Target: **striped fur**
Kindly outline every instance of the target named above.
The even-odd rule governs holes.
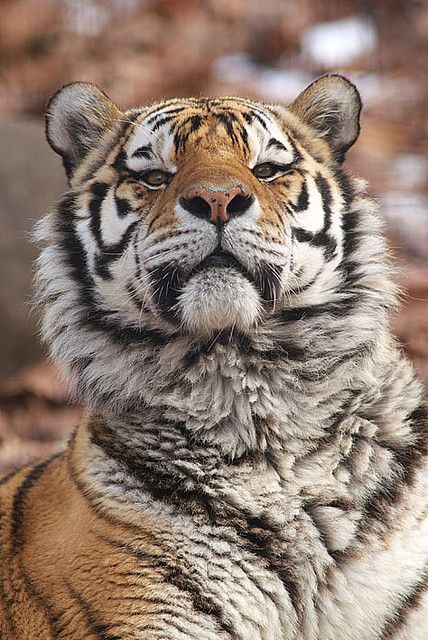
[[[47,139],[62,156],[71,185],[55,210],[40,223],[37,236],[46,245],[38,264],[39,301],[44,311],[43,334],[53,358],[62,366],[88,410],[63,453],[5,479],[0,488],[0,637],[5,640],[221,640],[421,640],[428,635],[427,415],[420,385],[389,331],[388,314],[396,299],[376,208],[359,180],[348,178],[340,167],[344,154],[358,134],[359,99],[354,87],[340,76],[327,76],[310,86],[289,108],[236,98],[171,100],[123,113],[92,85],[72,84],[54,97],[48,109]],[[226,225],[209,219],[207,205],[188,197],[196,188],[215,193],[238,185],[243,194],[230,201]],[[168,181],[158,188],[146,182],[149,170],[164,171]],[[257,166],[272,162],[279,172],[271,178],[256,178]]]

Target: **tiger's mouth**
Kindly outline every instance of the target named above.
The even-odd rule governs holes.
[[[253,283],[254,279],[252,275],[237,258],[230,253],[218,247],[215,251],[210,254],[193,268],[186,278],[188,280],[195,275],[209,268],[230,268],[238,271]]]
[[[243,329],[248,329],[260,319],[262,314],[272,309],[280,290],[280,271],[265,262],[257,262],[253,273],[231,253],[219,246],[212,252],[198,263],[187,273],[177,268],[177,263],[167,263],[150,272],[152,284],[153,299],[162,316],[175,324],[181,324],[194,329],[202,328],[204,332],[234,326]]]

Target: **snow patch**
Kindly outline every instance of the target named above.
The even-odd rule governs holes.
[[[314,75],[296,68],[286,69],[276,69],[254,63],[246,53],[238,53],[221,57],[213,62],[213,74],[216,81],[223,84],[252,86],[255,92],[270,100],[288,102],[292,100],[309,84],[314,80]]]
[[[328,68],[332,68],[348,64],[362,56],[373,52],[378,42],[377,33],[374,25],[369,19],[357,16],[353,16],[346,19],[318,24],[309,28],[302,34],[301,43],[302,51],[319,65]]]
[[[391,165],[391,169],[394,179],[405,185],[406,188],[411,189],[419,189],[423,187],[428,180],[428,159],[421,155],[416,153],[407,153],[405,154],[399,154],[393,161]]]

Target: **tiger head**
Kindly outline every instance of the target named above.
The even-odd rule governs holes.
[[[70,225],[68,241],[71,263],[88,307],[123,325],[167,326],[198,335],[235,328],[246,333],[289,304],[291,296],[312,287],[312,303],[334,287],[335,269],[341,258],[340,219],[346,198],[339,166],[344,154],[359,134],[360,99],[352,83],[335,74],[314,82],[289,108],[262,104],[239,98],[203,99],[173,99],[123,113],[98,89],[91,84],[77,83],[66,86],[53,97],[47,110],[47,136],[51,145],[62,157],[71,185],[70,197],[63,206],[63,221]]]
[[[166,387],[173,388],[175,371],[182,370],[183,357],[198,344],[212,345],[234,340],[257,346],[257,367],[273,353],[310,353],[313,360],[322,347],[327,363],[347,352],[357,330],[366,332],[378,321],[367,305],[383,305],[384,281],[375,283],[380,245],[374,216],[360,215],[355,185],[340,169],[345,153],[358,137],[361,102],[355,86],[339,75],[328,75],[312,83],[289,107],[262,103],[240,98],[195,98],[166,100],[122,113],[104,93],[91,84],[77,83],[65,86],[50,100],[46,120],[47,137],[52,148],[62,156],[70,186],[56,209],[39,224],[38,237],[47,245],[39,260],[39,287],[44,310],[43,334],[54,359],[62,363],[88,397],[149,396],[148,388],[162,378]],[[352,307],[354,313],[345,330],[340,323]],[[304,318],[313,318],[314,327],[292,324]],[[363,289],[366,293],[364,304],[355,305]],[[333,345],[333,323],[339,341]]]

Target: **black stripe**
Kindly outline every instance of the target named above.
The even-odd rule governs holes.
[[[174,323],[179,321],[178,312],[176,308],[177,301],[183,282],[179,268],[176,262],[163,264],[149,271],[148,275],[150,277],[154,300],[161,311],[163,316],[168,320]]]
[[[188,107],[182,106],[173,107],[168,109],[164,107],[159,109],[147,119],[147,120],[144,124],[150,125],[160,118],[162,118],[168,115],[178,114]]]
[[[106,183],[95,182],[91,187],[92,198],[89,205],[89,211],[91,215],[90,226],[92,232],[97,242],[98,246],[102,246],[103,242],[101,232],[101,217],[100,212],[102,204],[108,192],[110,185]]]
[[[66,255],[66,262],[71,270],[71,275],[78,284],[80,289],[80,296],[82,304],[85,305],[93,303],[93,297],[95,286],[94,282],[88,268],[86,252],[84,247],[78,236],[73,223],[73,216],[76,205],[76,196],[72,193],[67,193],[59,204],[59,217],[58,232],[63,236],[60,245]]]
[[[112,168],[118,173],[127,172],[129,168],[128,169],[127,162],[127,157],[125,152],[122,148],[117,154],[117,155],[112,165]]]
[[[336,255],[337,243],[335,239],[323,230],[316,233],[311,232],[302,228],[299,227],[292,229],[292,237],[299,242],[307,242],[315,247],[319,247],[323,249],[324,257],[326,261],[330,260]]]
[[[379,640],[392,640],[406,625],[410,615],[421,603],[422,596],[425,594],[428,588],[428,566],[426,566],[422,577],[409,591],[404,597],[394,613],[389,619],[382,630]]]
[[[326,262],[330,260],[336,255],[337,243],[334,238],[325,233],[324,230],[316,233],[315,234],[302,228],[299,227],[292,229],[292,237],[301,242],[308,242],[313,246],[322,248]]]
[[[343,258],[340,266],[343,276],[344,286],[348,287],[354,284],[359,278],[359,269],[361,269],[361,265],[359,261],[353,259],[353,255],[359,250],[362,237],[362,233],[358,230],[360,219],[360,213],[357,211],[347,211],[343,217],[342,228],[344,233],[343,246]]]
[[[189,132],[183,131],[182,128],[181,129],[177,129],[174,134],[174,144],[176,151],[176,152],[183,151],[186,145],[189,136]]]
[[[233,114],[229,112],[222,113],[217,113],[215,114],[217,118],[223,125],[233,144],[239,145],[239,140],[234,129],[233,120]],[[236,121],[236,115],[235,118]]]
[[[17,469],[10,472],[2,478],[0,478],[0,486],[6,483],[19,473],[22,469],[20,468]]]
[[[312,242],[314,238],[314,234],[313,233],[302,228],[293,228],[292,231],[293,238],[300,242]]]
[[[224,631],[232,638],[237,638],[235,629],[232,623],[228,621],[222,609],[206,594],[202,590],[196,582],[182,570],[172,558],[166,559],[165,553],[161,556],[156,554],[133,548],[132,546],[119,540],[115,540],[102,535],[96,534],[100,539],[114,547],[132,555],[140,561],[150,568],[160,569],[164,580],[189,596],[193,608],[206,616],[213,618],[218,628]],[[167,604],[163,601],[158,599],[160,606]],[[159,608],[159,615],[161,616],[165,609]]]
[[[171,340],[170,336],[166,335],[155,329],[145,328],[140,329],[132,326],[123,326],[108,318],[103,310],[88,309],[84,318],[81,322],[82,327],[89,326],[108,333],[110,338],[115,342],[121,344],[141,344],[145,341],[149,341],[152,346],[163,346]]]
[[[78,604],[82,612],[90,633],[98,640],[123,640],[122,636],[114,635],[110,633],[110,630],[112,625],[101,622],[99,614],[80,592],[67,581],[66,583],[72,597]]]
[[[249,111],[241,114],[246,120],[251,125],[253,117],[257,119],[263,127],[264,129],[268,130],[265,120],[269,120],[269,115],[261,108],[255,103],[250,100],[244,98],[234,97],[233,100],[233,108],[237,109],[236,108],[237,103],[245,106]],[[227,99],[224,99],[221,106],[223,107],[224,103]]]
[[[344,171],[340,169],[336,169],[335,173],[334,173],[336,180],[340,187],[345,206],[345,209],[348,209],[352,202],[355,196],[355,190],[353,186],[350,178]]]
[[[13,553],[18,553],[23,541],[20,530],[23,522],[25,503],[26,498],[28,493],[51,463],[62,454],[56,454],[32,468],[15,491],[13,502],[11,520],[11,536]]]
[[[321,195],[324,215],[324,222],[322,231],[314,233],[301,228],[296,228],[292,230],[293,235],[299,242],[308,242],[315,246],[323,247],[326,260],[331,259],[335,254],[337,244],[335,240],[327,233],[331,226],[331,221],[332,215],[331,206],[332,200],[331,191],[327,181],[318,173],[315,179],[317,188]],[[304,181],[295,210],[296,212],[307,209],[309,197],[306,184]]]
[[[335,239],[326,233],[322,232],[315,235],[312,242],[313,246],[322,247],[323,249],[324,257],[326,261],[329,261],[336,255],[337,243]]]
[[[323,232],[326,233],[329,229],[331,225],[331,206],[332,200],[331,191],[327,181],[321,174],[317,174],[315,179],[316,185],[318,189],[321,194],[322,199],[322,203],[324,214],[324,225]]]
[[[388,520],[388,515],[392,515],[391,506],[397,503],[403,496],[412,484],[417,470],[426,463],[426,459],[428,455],[428,413],[426,405],[421,405],[413,410],[409,415],[406,420],[413,436],[413,443],[389,441],[385,438],[377,437],[376,442],[393,453],[393,460],[390,466],[392,474],[391,479],[383,482],[367,501],[364,507],[364,516],[360,524],[360,535],[364,537],[369,529],[369,524],[371,520],[380,521],[386,525]],[[375,421],[377,417],[371,419]]]
[[[285,322],[291,322],[317,318],[321,316],[328,315],[335,318],[339,318],[347,315],[353,311],[358,303],[358,296],[354,295],[350,295],[346,300],[341,300],[340,303],[328,303],[317,305],[310,305],[303,307],[298,307],[286,309],[281,312],[281,319]]]
[[[298,200],[296,206],[294,207],[294,211],[296,212],[305,211],[308,209],[309,201],[309,196],[307,187],[306,180],[303,179],[301,190],[299,194]]]
[[[263,350],[255,347],[248,336],[236,330],[232,332],[228,329],[217,334],[215,340],[202,341],[195,345],[191,345],[188,350],[183,359],[183,363],[184,371],[192,368],[198,361],[202,357],[209,355],[217,344],[229,345],[234,345],[238,348],[240,352],[258,359],[259,361],[272,362],[281,359],[287,359],[295,361],[307,361],[312,354],[305,349],[289,341],[278,341],[276,345],[271,349],[267,349]]]
[[[114,197],[118,215],[119,218],[125,218],[127,215],[133,211],[131,207],[129,202],[127,200],[116,195],[116,189],[115,192]]]
[[[239,127],[239,132],[242,139],[243,145],[247,148],[245,149],[249,150],[248,135],[248,133],[245,126],[241,124]]]
[[[167,115],[162,118],[156,121],[154,125],[152,127],[152,133],[156,132],[159,129],[164,125],[170,122],[174,119],[175,115]]]
[[[271,138],[268,143],[266,148],[268,149],[272,147],[282,151],[287,151],[287,150],[283,143],[282,143],[278,140],[274,138]]]
[[[61,634],[62,624],[58,624],[61,614],[54,611],[52,606],[47,597],[40,592],[20,562],[20,570],[25,586],[25,590],[30,597],[35,601],[36,601],[40,608],[45,612],[52,637],[56,640],[61,638]]]
[[[169,340],[167,336],[156,330],[147,328],[142,329],[131,327],[121,326],[108,316],[105,310],[100,310],[96,308],[94,297],[95,286],[87,265],[85,250],[78,236],[73,224],[73,213],[76,202],[74,193],[70,193],[65,196],[60,204],[60,221],[57,229],[63,236],[61,244],[66,254],[66,261],[72,270],[72,276],[80,288],[80,299],[83,309],[79,324],[83,327],[90,326],[95,329],[109,333],[110,338],[118,344],[140,343],[145,340],[150,340],[154,346],[162,346]]]
[[[190,119],[190,130],[192,133],[197,131],[201,126],[202,122],[202,117],[199,115],[192,115]]]
[[[152,146],[153,145],[149,144],[138,148],[132,153],[132,157],[140,157],[144,158],[149,159],[152,154]]]
[[[288,593],[294,608],[299,612],[301,599],[298,590],[298,580],[293,577],[293,562],[288,562],[286,557],[278,554],[278,542],[282,537],[282,529],[267,516],[256,516],[222,500],[217,501],[207,494],[205,485],[201,481],[197,473],[194,478],[190,476],[188,469],[181,478],[178,471],[163,467],[156,454],[154,463],[147,459],[150,454],[149,450],[145,451],[145,459],[139,452],[131,450],[126,442],[122,442],[107,424],[99,422],[90,424],[92,442],[103,449],[107,455],[126,467],[129,473],[138,479],[152,498],[158,501],[172,504],[178,509],[187,513],[192,517],[205,518],[207,523],[234,529],[238,535],[245,549],[262,560],[264,565],[279,577]],[[186,445],[181,445],[181,451],[188,445],[189,455],[193,459],[195,454],[188,440]]]
[[[267,132],[268,128],[266,123],[264,119],[256,112],[258,111],[251,111],[251,113],[243,113],[243,116],[245,120],[246,120],[248,124],[252,125],[254,119],[256,119]]]
[[[279,297],[281,292],[281,279],[283,268],[279,266],[271,264],[265,261],[258,261],[256,272],[254,279],[257,284],[262,297],[267,304],[268,308],[273,308],[276,301]]]
[[[0,622],[0,632],[5,631],[9,634],[8,638],[12,640],[19,637],[17,633],[14,617],[12,615],[12,611],[15,601],[15,599],[10,598],[7,593],[3,589],[3,585],[5,581],[5,569],[3,569],[2,579],[0,583],[0,610],[5,616]]]
[[[245,549],[260,560],[267,569],[278,576],[284,587],[296,612],[301,612],[303,602],[299,588],[299,578],[293,561],[288,559],[285,555],[278,552],[278,542],[284,539],[284,533],[282,527],[277,524],[266,514],[255,516],[243,508],[239,509],[231,505],[226,505],[214,502],[211,506],[211,519],[216,525],[234,529]]]
[[[104,279],[112,279],[112,275],[108,268],[111,263],[117,261],[123,254],[129,245],[133,234],[137,227],[138,223],[139,222],[135,221],[129,225],[119,241],[114,244],[103,244],[100,248],[100,252],[95,257],[95,270],[98,275]]]

